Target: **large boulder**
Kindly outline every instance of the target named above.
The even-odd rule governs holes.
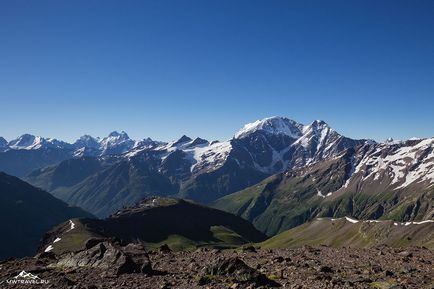
[[[75,268],[79,267],[98,268],[103,270],[108,273],[117,275],[129,273],[138,273],[151,274],[152,270],[151,263],[144,247],[140,244],[129,244],[123,247],[107,241],[99,242],[93,246],[84,250],[74,253],[68,253],[60,257],[54,267],[66,267]]]
[[[218,259],[209,266],[205,268],[205,274],[215,276],[221,276],[226,277],[232,280],[233,282],[238,283],[252,284],[258,286],[279,287],[280,284],[268,278],[263,274],[245,264],[242,260],[236,257],[225,259]]]

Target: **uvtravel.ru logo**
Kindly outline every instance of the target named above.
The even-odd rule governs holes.
[[[49,280],[42,279],[37,276],[27,272],[23,270],[16,276],[11,279],[6,280],[7,283],[10,284],[48,284],[49,282]]]

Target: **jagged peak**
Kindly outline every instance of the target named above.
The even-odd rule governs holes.
[[[326,127],[330,128],[330,126],[325,121],[321,120],[314,120],[311,124],[311,126],[318,127]]]
[[[325,121],[321,120],[315,120],[310,124],[303,127],[303,131],[302,129],[304,135],[316,134],[320,134],[323,132],[335,132]]]
[[[192,147],[200,145],[205,145],[210,143],[206,140],[199,137],[196,137],[189,145],[189,147]]]
[[[183,135],[183,136],[173,143],[172,146],[176,146],[184,143],[192,141],[193,140],[189,137],[185,135]]]
[[[75,144],[73,144],[76,149],[96,149],[99,147],[99,143],[100,139],[98,138],[96,138],[86,134],[82,136],[73,143]]]
[[[107,136],[110,137],[119,137],[127,139],[129,139],[129,138],[128,134],[124,131],[119,132],[117,131],[113,131]]]

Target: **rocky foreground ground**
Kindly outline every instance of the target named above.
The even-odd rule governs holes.
[[[56,256],[45,252],[33,258],[8,260],[0,264],[0,288],[85,288],[89,289],[106,288],[121,288],[125,289],[138,288],[271,288],[275,287],[288,288],[434,288],[433,251],[422,248],[397,249],[386,247],[371,249],[365,249],[318,247],[306,247],[294,249],[257,250],[251,246],[236,250],[199,249],[195,251],[173,252],[165,246],[156,252],[145,253],[139,245],[117,246],[107,242],[88,244],[88,249],[79,253]],[[23,270],[49,282],[46,284],[11,284],[6,280],[12,280]]]

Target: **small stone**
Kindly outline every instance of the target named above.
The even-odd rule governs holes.
[[[331,267],[327,266],[321,266],[319,269],[320,272],[325,273],[333,273],[334,271]]]
[[[395,275],[394,274],[394,273],[388,270],[385,271],[385,276],[388,277]]]
[[[272,260],[275,262],[280,263],[284,261],[284,258],[280,256],[276,257]]]

